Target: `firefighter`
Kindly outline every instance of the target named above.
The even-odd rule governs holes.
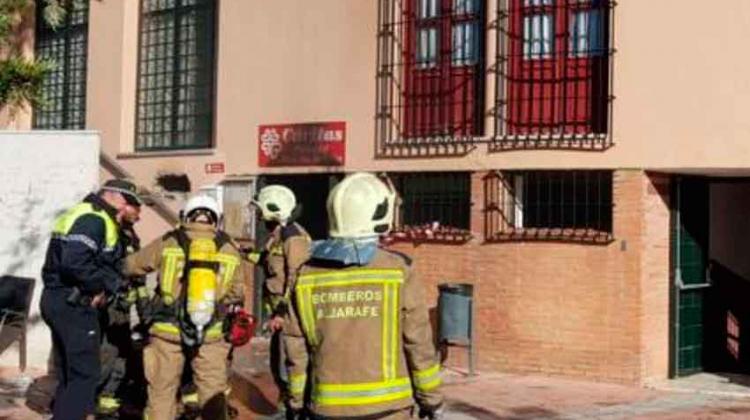
[[[294,221],[299,215],[301,207],[297,205],[295,194],[287,187],[280,185],[269,185],[261,189],[251,204],[257,209],[270,234],[265,246],[261,250],[260,263],[266,274],[264,289],[265,306],[270,315],[267,327],[272,333],[270,348],[270,364],[273,377],[279,391],[280,402],[288,401],[288,383],[284,366],[285,352],[283,348],[282,333],[289,306],[288,297],[294,274],[309,257],[311,238],[302,226]],[[278,415],[285,416],[286,407],[280,403]]]
[[[142,313],[141,309],[148,297],[144,277],[130,279],[125,288],[118,292],[101,317],[102,339],[101,352],[102,374],[99,386],[99,395],[97,405],[97,418],[106,419],[118,418],[121,405],[121,396],[124,392],[125,385],[133,381],[145,386],[145,381],[142,377],[136,343],[132,338],[130,314],[131,305],[137,304],[139,317]],[[123,221],[120,234],[128,254],[132,254],[140,249],[140,240],[134,229],[134,225],[140,218],[140,206],[131,206]],[[130,393],[130,402],[137,402],[144,399]],[[137,390],[143,386],[130,386],[131,390]]]
[[[378,248],[379,236],[387,234],[392,224],[395,198],[395,192],[373,174],[357,173],[346,177],[330,192],[327,203],[331,239],[317,243],[313,248],[310,261],[303,266],[298,274],[292,297],[294,307],[285,333],[291,389],[291,407],[298,418],[306,407],[313,418],[344,418],[393,419],[410,418],[413,405],[417,404],[420,418],[437,419],[442,417],[443,398],[439,392],[440,372],[422,287],[411,269],[411,262],[407,256]]]
[[[90,194],[82,202],[65,212],[55,220],[52,234],[42,272],[44,289],[41,300],[41,312],[45,322],[51,327],[58,365],[58,384],[53,406],[53,419],[80,420],[94,412],[96,388],[101,374],[100,359],[100,338],[99,309],[104,307],[108,299],[117,294],[123,284],[120,268],[125,251],[119,232],[120,227],[131,207],[141,205],[135,185],[128,181],[118,179],[107,181],[96,194]]]
[[[189,199],[183,211],[183,224],[126,259],[125,270],[127,275],[144,275],[157,270],[159,275],[153,324],[149,330],[150,340],[144,351],[144,368],[147,381],[148,401],[145,416],[151,420],[173,420],[176,415],[177,404],[176,398],[185,362],[191,365],[201,407],[213,410],[210,414],[203,414],[202,418],[223,419],[227,417],[225,392],[228,388],[228,370],[227,359],[231,344],[224,340],[227,316],[231,314],[234,308],[242,305],[244,294],[240,254],[230,237],[220,229],[221,213],[216,200],[202,194]]]

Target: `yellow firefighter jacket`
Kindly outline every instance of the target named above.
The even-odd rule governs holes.
[[[294,283],[294,277],[298,269],[309,259],[310,253],[311,238],[301,225],[293,223],[285,227],[279,226],[274,229],[264,247],[268,255],[265,261],[266,278],[265,282],[266,296],[266,303],[270,312],[284,315],[289,304],[290,285]]]
[[[149,331],[153,335],[170,341],[181,342],[179,324],[176,315],[182,290],[185,285],[182,281],[186,256],[173,230],[126,259],[124,271],[127,276],[142,276],[154,271],[159,273],[156,295],[156,308],[155,321]],[[218,249],[215,257],[220,266],[217,276],[218,290],[216,291],[217,307],[221,305],[242,304],[244,300],[244,287],[240,254],[237,248],[231,241],[226,241]],[[216,229],[211,225],[199,223],[189,223],[183,226],[189,238],[215,238]],[[205,342],[215,342],[223,337],[222,326],[223,320],[221,314],[217,313],[211,325],[207,326]]]
[[[443,403],[438,388],[441,382],[440,372],[433,341],[432,331],[421,285],[411,272],[409,260],[402,256],[379,249],[368,265],[333,269],[315,265],[314,259],[301,268],[293,292],[293,307],[284,340],[288,350],[292,399],[291,406],[300,409],[308,386],[311,410],[318,415],[336,417],[365,416],[407,408],[416,401],[420,406],[435,407]]]

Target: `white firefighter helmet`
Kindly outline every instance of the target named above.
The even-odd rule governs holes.
[[[396,193],[380,179],[373,174],[360,172],[349,175],[333,188],[328,197],[327,206],[330,230],[329,235],[334,238],[359,238],[387,234],[393,222]]]
[[[211,196],[203,194],[192,196],[186,203],[182,212],[182,216],[189,219],[196,210],[203,210],[212,213],[214,219],[212,223],[218,224],[222,215],[218,202]]]
[[[282,224],[286,224],[295,208],[297,204],[294,193],[287,187],[280,185],[268,185],[260,190],[256,197],[251,203],[260,209],[263,221],[274,221]]]

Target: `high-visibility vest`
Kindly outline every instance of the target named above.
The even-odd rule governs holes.
[[[347,346],[342,342],[321,342],[320,335],[327,317],[349,318],[350,322],[357,322],[357,318],[373,317],[376,310],[381,324],[377,342],[373,340],[372,345],[381,347],[380,361],[362,360],[362,364],[378,363],[379,377],[364,383],[326,383],[312,380],[311,396],[313,407],[354,406],[364,406],[396,402],[413,398],[413,389],[429,392],[440,385],[440,365],[436,364],[426,369],[409,372],[403,357],[403,347],[400,320],[400,304],[405,273],[400,269],[376,269],[363,267],[359,269],[307,273],[299,276],[295,288],[295,301],[302,329],[313,354],[321,350],[321,346],[326,346],[327,351],[337,351],[333,346]],[[314,299],[330,299],[354,301],[369,300],[366,294],[371,292],[377,293],[376,298],[369,301],[376,305],[369,308],[348,306],[344,308],[339,306],[336,313],[316,313]],[[304,392],[307,381],[306,373],[290,376],[290,392],[298,397]],[[372,339],[368,336],[358,336],[350,339]]]
[[[55,219],[52,232],[53,236],[64,239],[68,236],[77,219],[85,215],[91,214],[101,218],[105,225],[105,245],[104,252],[109,252],[115,249],[119,239],[119,230],[117,224],[105,210],[96,210],[91,203],[83,202],[74,206]],[[91,241],[91,238],[83,237],[81,240],[85,242]],[[92,248],[96,248],[96,244],[87,244]]]

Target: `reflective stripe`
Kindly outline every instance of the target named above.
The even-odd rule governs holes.
[[[222,287],[225,291],[232,281],[234,277],[234,273],[240,262],[239,258],[233,255],[220,253],[215,256],[216,261],[220,263],[223,269]]]
[[[305,387],[307,378],[306,374],[300,374],[298,375],[290,375],[290,391],[293,395],[298,396],[303,394]]]
[[[258,264],[261,258],[261,256],[262,254],[258,252],[251,252],[247,255],[247,259],[254,264]]]
[[[401,378],[393,380],[375,383],[349,384],[318,384],[313,391],[313,403],[323,406],[338,406],[369,405],[404,399],[412,397],[411,381],[407,378]]]
[[[165,322],[155,322],[151,328],[151,332],[158,332],[165,333],[176,336],[180,336],[180,331],[179,327],[173,324]],[[218,322],[207,329],[206,334],[206,338],[217,338],[223,335],[222,327],[222,323]]]
[[[316,332],[314,306],[312,300],[312,291],[310,286],[297,288],[297,300],[302,326],[309,343],[313,346],[317,345],[317,336]]]
[[[182,273],[178,273],[178,267],[181,261],[184,263],[184,253],[181,248],[171,247],[165,247],[162,252],[162,258],[163,262],[162,266],[162,270],[160,278],[160,287],[164,301],[167,305],[171,305],[174,301],[174,286],[176,278]]]
[[[400,322],[399,310],[400,300],[400,292],[398,284],[391,284],[392,294],[392,309],[389,315],[393,318],[390,326],[391,330],[390,351],[391,352],[390,365],[391,370],[390,374],[390,378],[395,378],[397,374],[398,358],[398,347],[399,339],[398,341]]]
[[[182,403],[185,404],[198,404],[199,402],[199,398],[197,392],[193,392],[188,394],[184,394],[181,399]]]
[[[53,234],[54,238],[67,242],[76,242],[81,243],[94,251],[98,251],[99,249],[97,245],[95,240],[86,235],[82,234],[63,235],[59,234]]]
[[[382,366],[383,379],[386,381],[390,379],[390,350],[389,352],[390,347],[388,344],[390,341],[389,327],[390,323],[389,321],[390,315],[388,309],[390,297],[390,289],[387,285],[383,285],[383,299],[382,303],[383,307],[382,314],[382,323],[381,328],[382,336],[381,340]]]
[[[120,406],[119,400],[112,397],[106,396],[100,396],[98,402],[98,407],[103,410],[111,410],[118,409]]]
[[[137,297],[142,299],[150,297],[149,296],[149,291],[147,287],[145,286],[140,286],[136,288],[137,296]]]
[[[371,283],[395,282],[402,283],[404,278],[403,271],[391,269],[376,270],[372,269],[362,269],[360,270],[351,270],[332,272],[311,273],[300,276],[298,280],[298,285],[306,285],[313,284],[321,286],[326,285],[345,285],[350,282],[346,280],[356,280],[361,284],[365,284],[366,280],[372,280]]]
[[[93,204],[84,202],[73,206],[60,216],[54,220],[53,233],[60,238],[73,236],[75,235],[67,235],[70,231],[79,217],[89,214],[95,215],[101,218],[105,225],[105,251],[114,249],[119,239],[119,230],[115,221],[104,210],[94,210]],[[94,248],[96,248],[95,241]]]
[[[423,391],[429,391],[438,387],[441,383],[440,370],[440,364],[435,364],[435,365],[427,369],[419,371],[415,371],[413,377],[414,385],[418,390]]]

